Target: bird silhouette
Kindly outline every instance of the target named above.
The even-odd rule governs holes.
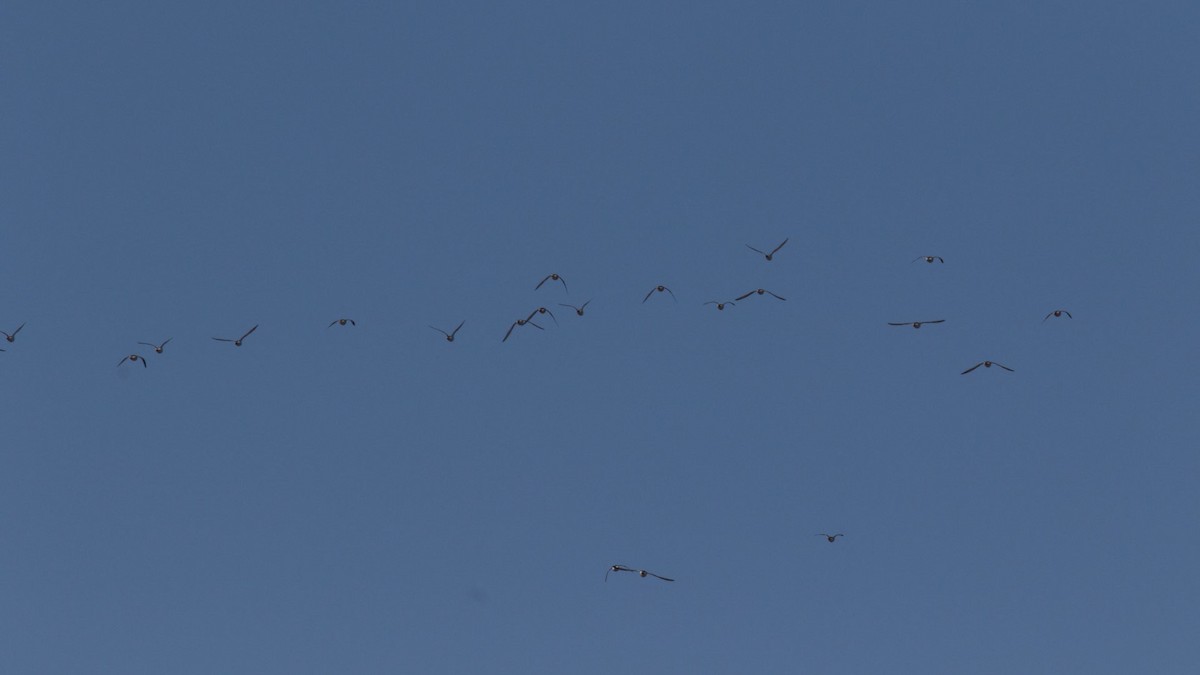
[[[18,333],[22,330],[26,323],[22,323],[19,327],[10,334],[1,330],[0,333],[4,335],[7,342],[11,343],[15,342],[15,338]]]
[[[526,317],[526,321],[531,320],[535,315],[540,314],[546,314],[550,315],[554,322],[558,325],[557,319],[553,313],[545,307],[538,307],[530,313],[529,317]]]
[[[934,320],[932,321],[901,322],[889,322],[888,325],[893,326],[907,326],[911,325],[914,329],[918,329],[925,324],[936,324],[944,322],[946,320]]]
[[[944,260],[939,256],[919,256],[911,262],[915,262],[919,260],[923,260],[928,263],[932,263],[936,260],[940,263],[944,264]]]
[[[657,285],[648,292],[643,300],[643,304],[648,300],[653,293],[658,292],[666,292],[670,294],[673,299],[677,302],[677,297],[676,299],[674,295],[672,290],[667,287],[663,285]]]
[[[169,338],[160,344],[149,343],[143,342],[138,342],[138,344],[152,347],[156,353],[161,354],[163,353],[163,350],[166,344],[170,342],[174,338]]]
[[[1073,318],[1069,311],[1063,309],[1059,309],[1051,312],[1043,319],[1043,323],[1047,320],[1052,316],[1057,318],[1062,316],[1064,314],[1069,318]]]
[[[982,366],[986,368],[990,368],[994,365],[1011,372],[1015,372],[1015,370],[997,362],[985,360],[969,368],[961,373],[964,375],[969,373]]]
[[[606,571],[605,580],[607,582],[608,574],[612,572],[636,572],[639,576],[643,578],[648,576],[652,576],[659,579],[670,582],[674,582],[674,579],[667,578],[644,570],[637,569],[622,565],[613,565]]]
[[[788,242],[790,238],[785,238],[785,240],[768,253],[746,244],[747,248],[764,256],[767,261],[771,261],[775,253],[776,253]]]
[[[759,288],[746,293],[734,299],[740,301],[751,296],[756,294],[758,295],[769,294],[780,300],[785,300],[787,299],[765,289]]]
[[[529,325],[539,329],[540,330],[544,330],[541,326],[528,319],[517,319],[510,327],[506,333],[505,337],[501,340],[505,343],[515,328],[521,326]]]
[[[590,299],[582,305],[577,307],[569,304],[559,303],[558,302],[559,306],[566,307],[570,308],[574,310],[578,316],[584,316],[584,311],[586,307],[591,301]]]
[[[549,280],[553,280],[561,282],[564,288],[564,291],[569,292],[567,285],[565,281],[558,273],[553,273],[548,275],[544,278],[535,286],[535,290],[538,290],[545,283]]]
[[[443,330],[438,328],[431,325],[429,327],[441,333],[445,336],[446,341],[453,342],[456,334],[461,327],[466,323],[464,319],[452,332],[448,333]]]
[[[826,538],[828,542],[833,543],[835,542],[836,538],[842,536],[846,536],[842,533],[839,533],[831,535],[826,533],[820,533],[815,536],[822,536]]]
[[[211,338],[216,341],[227,342],[232,342],[236,347],[240,347],[243,341],[258,328],[257,324],[237,339]]]
[[[711,301],[703,303],[705,305],[716,305],[716,309],[722,312],[726,305],[735,306],[736,304],[735,302],[731,301],[717,302],[719,301]]]
[[[327,327],[332,327],[336,324],[339,325],[344,326],[348,323],[352,326],[356,326],[356,322],[352,319],[344,318],[340,318],[342,319],[337,319],[331,322]]]
[[[122,365],[127,361],[135,363],[139,361],[142,363],[143,367],[148,367],[147,363],[145,358],[137,354],[130,354],[122,359],[118,364],[118,368]]]

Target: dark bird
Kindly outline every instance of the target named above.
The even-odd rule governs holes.
[[[571,308],[575,311],[577,315],[582,316],[584,315],[584,310],[591,301],[590,299],[582,305],[577,307],[569,304],[559,303],[560,306]]]
[[[135,363],[139,361],[142,363],[143,367],[148,367],[147,363],[145,358],[136,354],[132,354],[125,357],[117,364],[119,368],[123,363],[127,361]]]
[[[540,314],[549,314],[554,321],[558,326],[557,320],[551,311],[544,307],[538,307],[530,313],[529,317],[526,317],[526,321],[531,320],[535,315]]]
[[[939,256],[919,256],[911,262],[915,262],[919,260],[923,260],[928,263],[932,263],[936,260],[937,261],[944,264],[944,260]]]
[[[352,326],[356,326],[356,322],[352,319],[342,318],[341,319],[337,319],[331,322],[328,327],[332,327],[336,324],[339,325],[344,326],[348,323]]]
[[[726,305],[735,306],[736,303],[732,301],[726,301],[722,302],[714,301],[710,301],[702,304],[707,305],[716,305],[716,309],[723,311]]]
[[[644,304],[654,292],[666,292],[670,294],[673,299],[677,301],[672,291],[667,287],[663,285],[658,285],[650,290],[643,300]]]
[[[612,572],[636,572],[641,577],[652,576],[665,581],[672,582],[675,580],[668,578],[643,570],[639,570],[623,565],[613,565],[606,571],[605,580],[607,582],[608,574]]]
[[[541,326],[527,319],[518,319],[511,325],[502,341],[503,342],[507,341],[507,340],[515,328],[519,326],[529,325],[539,329],[544,330]]]
[[[838,533],[832,535],[824,533],[820,533],[815,536],[822,536],[826,538],[828,542],[832,543],[835,542],[836,538],[842,536],[846,536],[842,533]]]
[[[17,329],[10,334],[1,330],[0,333],[4,335],[7,342],[11,343],[15,342],[15,337],[23,328],[26,323],[22,323]]]
[[[737,301],[745,300],[744,299],[756,294],[761,295],[765,293],[769,294],[780,300],[786,300],[786,299],[772,292],[765,289],[759,288],[760,289],[753,290],[738,297],[734,299]]]
[[[561,282],[563,286],[565,291],[569,292],[567,289],[567,285],[564,279],[557,273],[553,273],[548,275],[535,286],[535,290],[540,289],[541,286],[549,280],[553,280]]]
[[[981,366],[988,368],[992,367],[994,365],[1014,373],[1014,369],[1010,368],[999,363],[988,360],[976,364],[961,373],[964,375],[973,371]]]
[[[888,325],[893,326],[907,326],[911,325],[914,329],[919,329],[924,324],[935,324],[944,322],[946,320],[932,320],[934,321],[900,322],[889,322]]]
[[[429,327],[441,333],[445,336],[446,341],[453,342],[456,334],[459,330],[465,323],[464,319],[451,333],[447,333],[441,329],[435,327],[431,325]]]
[[[232,342],[236,347],[240,347],[245,339],[257,329],[258,325],[255,325],[238,339],[211,338],[216,341],[227,342]]]
[[[152,347],[156,353],[161,354],[163,353],[163,350],[166,344],[170,342],[174,338],[169,338],[160,344],[156,344],[143,342],[138,342],[138,344]]]
[[[1052,316],[1058,318],[1065,314],[1069,318],[1073,318],[1069,311],[1062,309],[1058,309],[1046,315],[1047,316],[1043,319],[1043,323],[1047,320]]]
[[[747,248],[760,254],[764,255],[767,261],[771,261],[775,253],[779,251],[788,241],[791,238],[785,238],[785,240],[780,244],[768,253],[760,250],[747,244]]]

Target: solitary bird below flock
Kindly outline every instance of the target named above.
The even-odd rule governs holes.
[[[988,368],[992,367],[994,365],[1011,372],[1015,372],[1014,369],[1010,368],[999,363],[988,360],[978,363],[964,371],[961,374],[965,375],[973,371],[981,366]]]
[[[644,570],[640,570],[622,565],[613,565],[606,571],[605,580],[606,581],[610,572],[635,572],[641,577],[653,576],[664,581],[673,582],[674,579],[667,578]]]
[[[211,338],[216,341],[227,342],[232,342],[236,347],[240,347],[245,339],[257,329],[258,325],[255,325],[238,339]]]
[[[776,253],[787,243],[790,238],[785,238],[785,240],[768,253],[746,244],[747,248],[764,256],[767,261],[771,261],[775,253]]]

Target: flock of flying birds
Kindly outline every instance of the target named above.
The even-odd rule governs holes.
[[[551,310],[540,305],[523,318],[517,318],[509,327],[501,341],[506,342],[517,328],[531,326],[540,330],[545,330],[533,320],[540,315],[547,315],[557,324],[557,318]],[[731,300],[718,300],[706,301],[703,305],[714,305],[718,311],[754,296],[769,295],[780,301],[787,301],[784,297],[764,288],[755,288]],[[643,578],[650,576],[670,583],[675,580],[645,570],[614,563],[605,573],[605,582],[611,572],[632,572]],[[212,341],[230,343],[237,348],[259,328],[257,324],[236,338],[212,337]],[[1013,368],[992,360],[984,360],[964,370],[961,374],[966,375],[981,367],[988,368],[994,366],[1010,372],[1016,372]],[[568,291],[566,280],[559,273],[552,273],[545,276],[533,289],[538,291],[548,282],[556,282],[562,285],[564,292]],[[945,319],[917,321],[887,322],[891,326],[909,326],[918,330],[924,325],[933,325],[944,323]],[[430,325],[431,329],[443,335],[446,342],[453,342],[465,323],[464,319],[450,331]],[[673,291],[669,287],[660,284],[650,288],[641,302],[646,303],[656,293],[665,293],[678,303]],[[132,353],[123,357],[118,363],[118,367],[128,363],[148,367],[146,356],[136,353]],[[746,244],[747,248],[765,257],[768,262],[790,241],[786,237],[783,242],[768,252]],[[168,338],[160,343],[144,342],[136,343],[152,348],[155,353],[162,354],[165,347],[174,338]],[[1055,309],[1044,317],[1042,323],[1051,318],[1074,318],[1067,309]],[[570,308],[579,316],[583,316],[591,299],[578,306],[566,303],[556,303],[562,307]],[[7,343],[14,343],[26,323],[22,323],[11,333],[0,331]],[[929,264],[946,262],[941,256],[925,255],[914,258],[911,262],[923,261]],[[338,318],[328,323],[328,329],[335,326],[358,325],[352,318]],[[835,534],[819,533],[815,536],[825,537],[829,544],[846,535],[840,532]],[[8,351],[0,347],[0,352]]]

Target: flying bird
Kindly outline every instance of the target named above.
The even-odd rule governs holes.
[[[736,303],[732,301],[726,301],[722,302],[714,301],[710,301],[702,304],[707,305],[716,305],[716,309],[723,311],[726,305],[735,306]]]
[[[145,358],[137,354],[130,354],[122,359],[118,364],[119,368],[124,362],[128,361],[134,363],[140,361],[144,367],[148,367],[147,363]]]
[[[1063,309],[1059,309],[1051,312],[1043,319],[1043,323],[1047,320],[1052,316],[1058,318],[1065,314],[1069,318],[1073,318],[1069,311]]]
[[[138,344],[152,347],[156,353],[161,354],[163,353],[163,350],[166,344],[170,342],[174,338],[169,338],[160,344],[156,344],[143,342],[138,342]]]
[[[257,324],[237,339],[211,338],[216,341],[227,342],[232,342],[236,347],[240,347],[243,341],[258,328]]]
[[[340,318],[342,319],[337,319],[331,322],[327,327],[332,327],[336,324],[339,325],[344,326],[348,323],[352,326],[356,326],[356,322],[352,319],[344,318]]]
[[[822,536],[826,538],[828,542],[833,543],[835,542],[836,538],[842,536],[846,536],[842,533],[839,533],[831,535],[826,533],[820,533],[815,536]]]
[[[654,292],[666,292],[670,294],[673,299],[677,302],[672,290],[667,287],[663,285],[657,285],[648,292],[643,300],[643,304],[647,301]]]
[[[541,330],[545,330],[541,326],[528,319],[517,319],[510,327],[502,341],[503,342],[507,341],[507,340],[515,328],[519,326],[530,325]]]
[[[988,368],[992,367],[994,365],[1011,372],[1015,372],[1014,369],[1010,368],[999,363],[988,360],[976,364],[961,373],[964,375],[973,371],[981,366]]]
[[[936,260],[937,261],[944,264],[944,260],[939,256],[919,256],[910,262],[915,262],[919,260],[923,260],[928,263],[932,263]]]
[[[674,579],[667,578],[644,570],[635,569],[624,565],[613,565],[606,571],[605,580],[607,582],[608,574],[612,572],[635,572],[641,577],[652,576],[659,579],[670,582],[674,582]]]
[[[551,311],[544,307],[538,307],[530,313],[530,316],[526,317],[526,321],[530,320],[537,314],[549,314],[554,321],[558,326],[557,320]]]
[[[918,329],[925,324],[936,324],[944,322],[946,320],[932,320],[934,321],[900,322],[889,322],[888,325],[893,326],[907,326],[911,325],[914,329]]]
[[[764,255],[767,261],[771,261],[775,253],[779,251],[789,240],[791,238],[785,238],[785,240],[768,253],[746,244],[747,248],[760,254]]]
[[[567,285],[564,279],[557,273],[553,273],[548,275],[535,286],[535,290],[538,290],[546,281],[551,280],[557,281],[561,282],[563,286],[565,291],[569,292],[567,289]]]
[[[734,299],[740,301],[751,296],[756,294],[761,295],[765,293],[769,294],[780,300],[786,300],[786,299],[772,292],[762,288],[760,288],[746,293]]]
[[[15,342],[15,337],[23,328],[26,323],[22,323],[17,329],[10,334],[1,330],[0,333],[4,335],[7,342],[11,343]]]
[[[582,316],[584,315],[584,310],[591,301],[590,299],[582,305],[577,307],[573,305],[561,303],[557,303],[561,306],[571,308],[575,311],[577,315]]]
[[[461,327],[466,323],[464,319],[452,332],[448,333],[441,329],[435,327],[431,325],[429,327],[441,333],[445,336],[446,341],[453,342],[456,334]]]

